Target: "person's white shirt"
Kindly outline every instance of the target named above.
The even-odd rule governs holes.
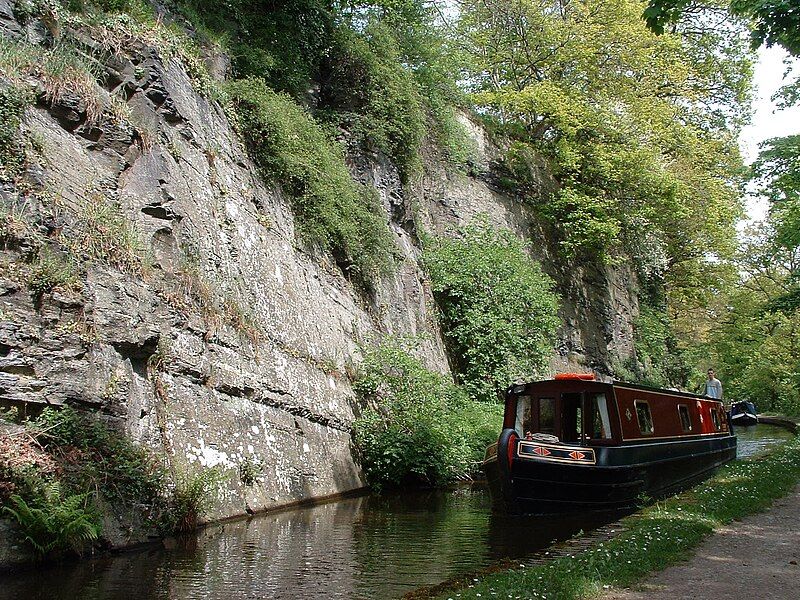
[[[720,381],[714,377],[712,377],[706,380],[705,395],[712,398],[717,399],[722,399],[722,386]]]

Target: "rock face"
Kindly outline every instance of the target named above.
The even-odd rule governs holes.
[[[480,178],[456,173],[431,158],[421,182],[403,191],[396,168],[380,156],[352,155],[353,174],[378,189],[400,257],[395,274],[381,282],[372,298],[366,299],[327,257],[297,241],[291,208],[278,189],[265,186],[221,106],[198,92],[183,65],[152,48],[133,43],[104,63],[108,92],[124,97],[131,116],[115,121],[106,105],[100,119],[91,119],[84,101],[67,91],[53,102],[41,101],[27,111],[22,129],[39,142],[41,159],[26,175],[44,192],[30,195],[10,182],[0,184],[6,219],[24,231],[0,250],[0,403],[35,411],[37,407],[68,403],[96,410],[135,440],[154,449],[175,473],[219,465],[227,475],[223,497],[209,517],[222,518],[351,490],[365,485],[350,450],[350,425],[359,411],[348,376],[359,359],[360,347],[389,335],[418,336],[418,353],[431,368],[446,372],[448,365],[426,275],[420,266],[415,227],[444,233],[480,214],[532,241],[533,254],[556,280],[564,300],[561,340],[553,355],[553,368],[608,367],[612,357],[632,354],[632,319],[638,312],[632,275],[624,269],[568,268],[555,257],[541,227],[527,209]],[[26,284],[21,263],[28,235],[57,236],[90,258],[101,251],[115,260],[94,260],[73,291],[52,291],[36,296]],[[479,127],[470,124],[482,153],[478,164],[488,170],[494,150]],[[0,34],[7,36],[23,35],[4,3],[0,2]],[[91,225],[99,232],[100,250],[82,233]],[[256,466],[257,477],[246,485],[238,474]]]

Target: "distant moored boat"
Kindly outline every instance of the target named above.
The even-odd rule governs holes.
[[[573,511],[619,509],[634,506],[643,496],[661,497],[680,490],[708,476],[718,467],[736,457],[736,439],[731,430],[721,401],[678,391],[651,388],[617,381],[610,383],[595,381],[592,374],[561,374],[554,379],[513,386],[506,391],[504,425],[498,441],[487,449],[484,465],[495,509],[516,514],[542,514]]]
[[[758,423],[757,411],[753,403],[748,401],[740,401],[731,403],[730,415],[731,421],[733,425],[746,426],[754,425]]]

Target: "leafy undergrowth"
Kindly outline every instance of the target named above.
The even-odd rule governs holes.
[[[629,586],[655,570],[660,570],[687,557],[714,529],[729,522],[766,509],[776,499],[788,494],[800,480],[800,436],[770,455],[754,460],[736,462],[720,470],[716,476],[702,485],[682,494],[657,503],[624,520],[624,531],[611,541],[600,543],[583,552],[559,558],[541,566],[517,568],[491,575],[469,587],[446,593],[439,598],[540,598],[565,600],[590,597],[611,586]]]
[[[85,552],[103,536],[103,515],[110,511],[123,522],[140,523],[147,535],[167,535],[194,529],[213,501],[223,474],[210,468],[195,475],[180,474],[172,484],[166,471],[146,449],[137,445],[93,415],[66,406],[60,409],[46,408],[37,418],[23,421],[24,427],[13,433],[0,435],[0,516],[16,520],[23,539],[39,558],[56,558]]]
[[[412,485],[435,486],[470,477],[479,468],[486,447],[495,441],[502,419],[502,408],[498,405],[471,400],[463,389],[455,385],[449,377],[428,369],[412,355],[402,340],[389,339],[382,345],[367,351],[354,387],[360,397],[369,404],[354,425],[354,442],[367,481],[375,490]]]

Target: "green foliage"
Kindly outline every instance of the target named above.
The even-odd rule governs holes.
[[[17,495],[12,495],[10,499],[12,506],[4,506],[2,511],[13,517],[19,524],[25,539],[41,557],[71,551],[81,552],[87,544],[97,540],[100,534],[101,526],[99,515],[92,507],[89,494],[76,494],[64,496],[57,482],[53,482],[45,487],[43,495],[29,502]]]
[[[418,151],[427,126],[426,112],[432,116],[431,138],[439,141],[447,157],[457,164],[466,164],[471,158],[471,145],[454,116],[454,108],[462,97],[453,77],[456,68],[442,30],[434,22],[435,8],[421,0],[398,2],[334,2],[322,0],[296,0],[264,9],[260,4],[235,0],[222,3],[191,0],[178,5],[193,24],[217,38],[224,37],[232,58],[234,75],[238,78],[263,79],[271,89],[285,92],[302,104],[312,103],[332,122],[344,125],[359,139],[367,141],[394,160],[405,179],[419,167]]]
[[[421,98],[412,73],[402,66],[401,51],[393,34],[385,22],[372,19],[361,34],[343,26],[337,30],[336,45],[329,65],[330,73],[322,106],[346,107],[352,130],[361,135],[394,160],[405,178],[419,166],[418,150],[424,131],[425,121]]]
[[[645,304],[640,304],[640,312],[634,323],[634,338],[635,358],[626,365],[615,365],[615,376],[625,380],[655,387],[672,387],[689,388],[699,375],[699,371],[693,368],[691,358],[687,350],[679,345],[672,323],[664,308],[655,308]]]
[[[610,540],[595,544],[587,549],[534,566],[504,571],[486,576],[479,583],[469,579],[469,588],[458,590],[461,598],[493,597],[554,598],[569,600],[596,596],[611,586],[630,587],[651,573],[684,560],[716,529],[732,521],[766,509],[777,499],[791,492],[800,480],[800,440],[794,439],[776,452],[759,460],[737,461],[722,469],[717,476],[697,488],[649,507],[621,521],[621,531]],[[455,597],[452,591],[441,598]]]
[[[223,473],[216,469],[206,469],[194,475],[185,475],[179,478],[167,502],[166,509],[162,514],[159,527],[163,533],[183,533],[192,531],[197,528],[199,519],[203,517],[211,507],[218,494],[219,488],[224,478]]]
[[[391,341],[366,353],[355,387],[357,393],[369,406],[355,423],[353,435],[361,464],[368,482],[377,489],[411,484],[438,485],[467,477],[477,470],[486,447],[496,439],[501,421],[501,408],[473,401],[446,376],[428,370],[398,342]]]
[[[559,243],[569,257],[582,252],[596,253],[606,261],[612,260],[608,250],[618,240],[622,227],[618,219],[614,214],[614,206],[612,202],[576,189],[564,188],[546,203],[543,212],[562,232],[564,239]]]
[[[525,152],[546,157],[560,186],[549,199],[533,194],[527,199],[558,227],[566,254],[615,261],[621,248],[633,255],[641,274],[657,273],[679,283],[683,265],[699,265],[710,252],[729,254],[732,250],[733,224],[740,211],[738,188],[741,178],[741,164],[732,134],[744,120],[751,66],[739,25],[722,21],[715,27],[703,26],[709,16],[701,10],[686,28],[658,38],[648,31],[640,19],[641,4],[635,0],[553,2],[542,1],[479,0],[464,3],[457,35],[469,52],[468,77],[477,107],[517,141],[506,160],[509,170],[520,178],[520,146],[529,146]]]
[[[340,148],[311,117],[287,96],[270,90],[261,80],[248,79],[232,82],[227,88],[235,105],[240,129],[250,143],[251,152],[256,163],[270,180],[280,183],[282,189],[291,198],[299,229],[308,241],[318,244],[333,254],[343,271],[367,286],[391,268],[393,243],[374,192],[354,182],[349,174]]]
[[[761,144],[761,152],[752,167],[754,180],[759,194],[770,201],[771,220],[775,228],[775,242],[784,248],[790,249],[800,247],[800,135],[792,135],[786,137],[769,139]]]
[[[757,193],[770,202],[770,211],[766,220],[756,231],[747,232],[735,264],[739,276],[734,284],[727,290],[716,319],[712,325],[709,346],[719,363],[719,370],[726,379],[726,394],[731,398],[752,400],[761,411],[773,411],[791,415],[800,415],[800,311],[800,167],[800,135],[767,140],[753,167],[753,179]]]
[[[754,22],[751,37],[753,49],[765,44],[771,46],[778,43],[790,53],[796,56],[800,55],[800,3],[795,0],[730,0],[729,9],[734,14],[749,18]],[[643,14],[649,28],[658,34],[662,34],[668,25],[677,23],[688,9],[696,4],[688,0],[651,0]]]
[[[11,85],[0,84],[0,168],[4,168],[9,172],[13,173],[21,168],[24,156],[24,152],[20,132],[21,121],[25,111],[30,102],[30,97],[22,88]]]
[[[304,97],[318,72],[320,64],[331,48],[336,15],[332,1],[324,0],[294,0],[267,5],[245,0],[229,0],[225,2],[210,2],[206,0],[181,0],[177,7],[196,25],[218,37],[224,37],[232,58],[234,74],[239,78],[262,78],[273,89],[286,92],[295,97]]]
[[[84,490],[102,490],[103,497],[113,503],[128,505],[156,505],[164,485],[164,474],[153,462],[146,450],[134,444],[123,435],[111,429],[101,421],[66,405],[60,410],[46,408],[39,417],[29,423],[29,428],[37,437],[44,448],[57,453],[66,448],[74,448],[84,454],[84,461],[77,464],[66,464],[64,469],[66,481],[74,488]]]
[[[239,478],[244,485],[248,487],[253,487],[263,472],[265,467],[264,460],[256,460],[250,457],[246,457],[238,466]]]
[[[206,469],[194,475],[178,476],[175,486],[169,486],[164,469],[156,463],[148,452],[92,415],[66,406],[60,409],[47,408],[35,419],[28,421],[25,442],[0,438],[0,450],[14,455],[8,460],[0,460],[0,491],[7,491],[3,512],[10,514],[20,523],[27,541],[41,555],[78,551],[101,535],[100,506],[121,512],[120,518],[126,520],[135,516],[164,534],[191,531],[213,503],[224,475],[216,469]]]
[[[40,250],[36,261],[31,267],[27,282],[33,296],[37,299],[57,288],[69,289],[78,285],[78,279],[75,267],[69,258],[65,258],[55,253],[44,245]]]
[[[431,277],[433,291],[441,312],[441,324],[461,380],[472,397],[488,401],[494,400],[497,394],[518,378],[529,380],[544,373],[551,355],[559,320],[557,316],[558,298],[552,291],[553,282],[528,255],[526,246],[508,231],[496,231],[485,221],[462,229],[459,238],[438,237],[426,241],[423,256],[425,266]]]
[[[759,224],[758,228],[744,233],[744,242],[736,261],[737,278],[712,307],[714,320],[710,323],[706,354],[712,356],[725,387],[726,398],[752,400],[760,411],[772,411],[792,415],[800,415],[800,324],[800,309],[792,300],[798,284],[799,248],[784,245],[776,231],[775,214],[771,214],[766,223]]]

